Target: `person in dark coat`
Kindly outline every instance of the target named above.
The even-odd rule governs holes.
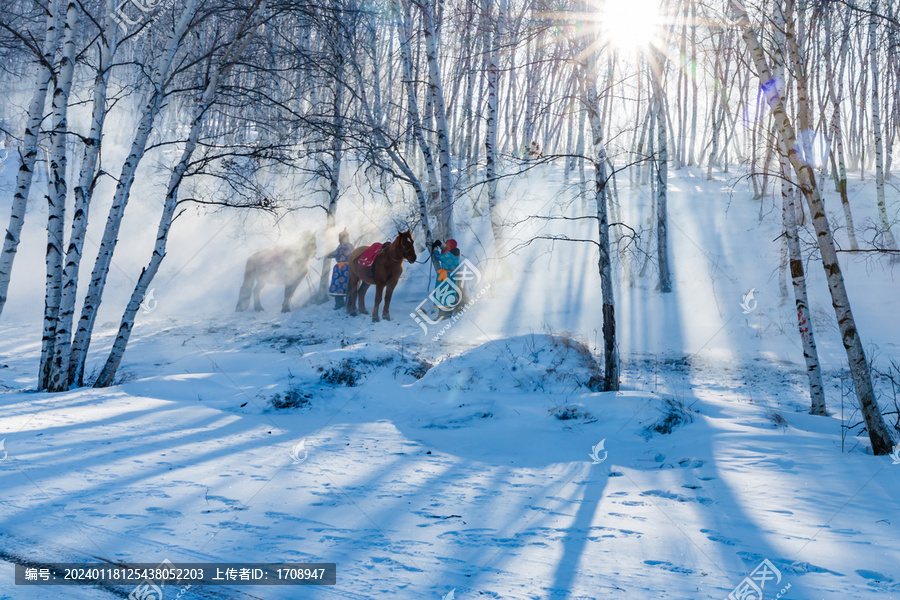
[[[332,275],[328,293],[335,298],[335,310],[341,309],[344,305],[346,296],[348,291],[349,277],[349,269],[348,265],[349,257],[354,247],[349,241],[349,233],[344,229],[339,235],[339,239],[340,245],[332,252],[326,255],[326,258],[333,258],[337,261],[332,270]]]

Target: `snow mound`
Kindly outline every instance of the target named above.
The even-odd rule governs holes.
[[[587,390],[596,391],[602,379],[602,372],[589,348],[583,343],[566,335],[529,334],[488,342],[460,354],[450,356],[441,361],[424,375],[418,383],[424,389],[484,391],[509,391],[515,389],[523,391],[553,393],[570,393]]]

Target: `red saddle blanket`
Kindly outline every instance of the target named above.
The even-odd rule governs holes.
[[[367,268],[372,266],[377,256],[381,251],[384,244],[380,243],[374,243],[367,248],[360,256],[357,262],[360,265]]]

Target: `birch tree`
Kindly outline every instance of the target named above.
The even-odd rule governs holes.
[[[95,261],[77,329],[73,340],[68,377],[70,385],[81,386],[83,382],[85,362],[96,317],[101,301],[125,209],[128,202],[136,170],[145,153],[147,143],[162,102],[164,93],[169,83],[173,61],[194,14],[198,0],[188,0],[170,35],[153,71],[150,91],[142,109],[141,116],[129,153],[122,167],[106,223],[98,254]]]
[[[736,23],[756,69],[766,101],[772,110],[782,147],[788,149],[788,158],[799,181],[801,190],[807,202],[815,230],[834,310],[847,355],[856,394],[864,418],[875,455],[884,455],[891,452],[892,442],[878,405],[867,360],[854,319],[822,197],[815,182],[815,174],[811,165],[804,163],[798,151],[797,140],[792,124],[776,86],[763,49],[752,27],[748,13],[741,0],[730,0],[730,6],[736,18]]]
[[[6,303],[12,268],[19,243],[24,222],[26,209],[38,153],[39,128],[44,117],[47,91],[53,72],[53,59],[58,43],[58,25],[60,0],[50,0],[47,4],[47,12],[44,39],[37,61],[37,70],[32,98],[29,105],[23,139],[19,152],[20,160],[8,225],[0,258],[0,316]]]
[[[607,158],[604,139],[604,127],[600,117],[600,101],[597,87],[596,60],[592,51],[589,59],[583,66],[585,102],[592,135],[592,152],[594,167],[594,187],[599,238],[598,243],[599,252],[598,267],[601,280],[602,310],[602,326],[604,346],[604,376],[603,391],[615,391],[619,389],[619,362],[616,329],[615,300],[614,296],[607,201],[607,177],[606,166]]]
[[[204,119],[216,99],[220,83],[227,75],[253,38],[252,32],[259,24],[257,13],[265,10],[265,0],[255,0],[248,10],[222,57],[210,71],[208,83],[196,106],[191,122],[189,134],[180,158],[169,178],[162,212],[158,226],[155,245],[149,264],[142,270],[121,320],[117,334],[107,359],[93,387],[106,387],[112,384],[116,373],[121,362],[134,325],[135,317],[150,284],[156,275],[165,256],[168,236],[178,203],[178,192],[197,146]]]
[[[827,77],[829,95],[833,104],[832,127],[832,137],[833,141],[832,154],[837,164],[837,172],[838,180],[837,187],[840,195],[851,251],[859,249],[848,193],[848,183],[844,152],[844,133],[842,125],[841,105],[844,92],[844,77],[850,38],[850,4],[846,9],[842,30],[840,47],[838,53],[840,64],[836,77]],[[832,73],[831,60],[831,41],[830,41],[832,9],[830,5],[826,10],[826,37],[825,41],[826,73]]]
[[[332,237],[335,226],[335,216],[340,190],[341,171],[344,158],[344,86],[342,82],[344,75],[344,55],[342,46],[345,42],[342,26],[338,24],[331,32],[332,43],[338,46],[333,53],[334,73],[334,81],[332,99],[332,117],[330,137],[330,163],[325,168],[328,177],[328,201],[326,209],[326,229],[324,238]],[[319,287],[318,302],[326,302],[330,278],[330,259],[324,258]],[[341,10],[336,2],[334,7],[335,13],[333,23],[340,23]]]
[[[402,86],[406,96],[408,114],[414,137],[421,152],[425,165],[426,178],[428,183],[429,197],[433,199],[440,195],[434,158],[431,147],[425,137],[418,108],[418,102],[412,66],[410,43],[413,35],[412,26],[412,17],[409,9],[410,3],[403,3],[402,9],[400,4],[403,0],[395,0],[395,5],[398,15],[398,25],[400,56],[403,80]],[[439,235],[445,238],[450,237],[441,232],[443,228],[443,221],[439,221]],[[427,203],[425,213],[427,216]]]
[[[666,124],[667,120],[666,99],[662,82],[665,72],[665,60],[661,52],[657,52],[656,73],[650,73],[655,92],[656,121],[658,129],[656,171],[657,176],[656,197],[657,253],[657,261],[659,273],[659,288],[661,293],[668,293],[672,292],[671,276],[669,266],[667,235],[667,188],[668,166],[668,140]]]
[[[423,29],[429,77],[430,94],[433,104],[433,108],[437,133],[437,145],[440,162],[439,168],[441,184],[441,207],[440,205],[442,235],[446,238],[454,237],[453,218],[453,186],[451,174],[450,142],[445,107],[443,87],[438,59],[434,8],[429,0],[425,0],[418,3],[423,19]]]
[[[781,176],[782,212],[789,267],[795,299],[796,313],[804,358],[806,364],[811,402],[811,414],[823,416],[827,416],[824,390],[809,306],[805,274],[797,227],[797,207],[794,201],[796,191],[790,177],[790,164],[787,148],[779,144],[779,161]],[[795,68],[794,79],[799,89],[806,89],[806,73],[800,66],[801,61],[799,46],[789,40],[793,27],[793,0],[783,0],[776,11],[776,31]],[[786,87],[785,60],[776,51],[774,58],[776,80]],[[799,94],[798,103],[805,96]]]
[[[884,238],[884,243],[887,248],[893,250],[897,249],[896,241],[891,231],[891,227],[887,214],[885,198],[884,165],[884,145],[882,136],[881,109],[879,98],[878,43],[877,34],[878,0],[871,0],[869,22],[869,61],[870,59],[872,125],[874,140],[875,170],[876,186],[876,197],[881,233]]]
[[[497,177],[498,147],[497,149],[499,80],[499,57],[504,26],[506,18],[507,0],[499,0],[499,9],[495,25],[491,34],[491,44],[487,62],[487,81],[488,99],[485,150],[486,148],[486,166],[485,175],[487,187],[489,211],[493,236],[495,241],[495,247],[499,247],[502,239],[502,227],[497,206]],[[493,2],[486,2],[486,10],[490,13]]]
[[[67,152],[69,95],[71,90],[74,73],[75,49],[75,33],[79,11],[75,0],[67,0],[62,43],[62,51],[58,67],[52,102],[52,129],[50,135],[50,180],[47,193],[48,215],[47,229],[45,301],[41,356],[37,390],[46,390],[50,382],[51,366],[62,292],[63,249],[64,239],[65,209],[68,188],[66,179],[68,160]]]
[[[114,0],[105,0],[106,13],[105,24],[97,41],[98,51],[98,65],[94,81],[92,114],[89,134],[83,139],[84,147],[79,176],[74,190],[75,200],[69,242],[65,257],[65,265],[62,275],[62,290],[58,315],[55,326],[55,333],[48,385],[49,391],[62,391],[68,388],[68,370],[71,346],[71,332],[76,300],[78,278],[88,221],[89,210],[97,174],[103,128],[107,114],[107,91],[112,61],[118,46],[118,27],[114,17]]]

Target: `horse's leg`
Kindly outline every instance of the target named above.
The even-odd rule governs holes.
[[[347,297],[346,310],[350,316],[357,316],[356,303],[356,299],[358,291],[359,281],[357,276],[351,267],[349,270],[349,278],[347,292]]]
[[[373,322],[377,322],[380,320],[378,315],[379,307],[381,303],[384,289],[384,284],[376,284],[376,288],[375,299],[373,308],[372,313],[372,318]]]
[[[253,286],[256,278],[254,273],[255,267],[252,260],[248,260],[245,267],[245,274],[239,294],[239,297],[236,308],[236,312],[240,312],[246,310],[249,306],[250,298]]]
[[[282,313],[290,312],[290,303],[293,296],[301,280],[298,280],[294,282],[290,282],[285,285],[284,298],[282,309]]]
[[[254,307],[256,311],[262,311],[263,309],[260,302],[260,295],[261,291],[266,284],[265,280],[259,279],[257,281],[257,285],[253,292],[254,298]]]
[[[361,280],[359,288],[357,292],[358,300],[358,309],[361,314],[369,314],[365,307],[365,297],[367,290],[370,286],[370,284],[366,282]]]
[[[396,282],[389,282],[385,287],[385,292],[383,314],[383,318],[388,321],[391,321],[389,310],[391,300],[394,289],[396,285]]]
[[[250,299],[254,282],[254,278],[251,274],[247,273],[240,289],[238,301],[236,307],[236,312],[241,312],[246,310],[249,306]]]

